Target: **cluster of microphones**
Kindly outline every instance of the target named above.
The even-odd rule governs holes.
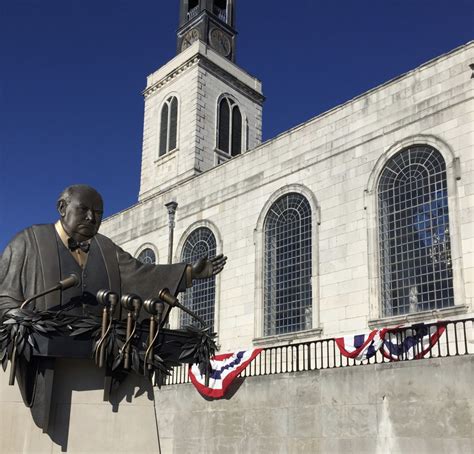
[[[106,355],[106,340],[112,328],[115,311],[120,304],[127,313],[126,330],[126,337],[122,350],[124,357],[124,369],[129,370],[131,366],[131,343],[135,335],[140,314],[142,309],[150,315],[148,342],[144,360],[145,368],[151,371],[152,365],[148,362],[148,358],[157,340],[165,311],[165,303],[172,307],[178,307],[206,326],[205,321],[192,311],[181,304],[177,298],[170,293],[169,289],[163,288],[158,293],[156,298],[151,298],[144,301],[136,294],[125,294],[120,297],[117,293],[109,290],[98,290],[96,297],[97,301],[103,306],[102,315],[101,336],[97,343],[95,354],[96,363],[100,367],[104,367]],[[56,285],[29,298],[21,306],[22,310],[34,300],[55,291],[64,291],[70,288],[81,286],[81,280],[76,274],[72,274],[66,278],[60,281]],[[14,377],[14,357],[12,357],[12,375],[10,381],[13,385]]]
[[[124,345],[122,349],[124,356],[124,369],[130,369],[131,361],[131,342],[134,337],[137,327],[137,322],[142,309],[146,311],[150,316],[148,342],[144,363],[148,364],[148,358],[155,344],[163,318],[166,303],[172,307],[178,307],[184,310],[205,325],[205,322],[198,316],[188,309],[181,305],[176,297],[172,295],[168,289],[164,288],[158,292],[157,298],[151,298],[144,301],[136,294],[124,294],[120,299],[120,303],[123,309],[127,312],[126,333],[126,337]],[[105,360],[105,341],[110,331],[112,324],[114,312],[119,304],[119,298],[118,294],[109,290],[100,290],[97,294],[97,300],[103,307],[102,318],[101,337],[97,343],[96,352],[96,362],[99,367],[103,367]],[[151,369],[152,367],[149,363],[147,368]]]

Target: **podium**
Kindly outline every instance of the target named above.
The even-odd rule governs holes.
[[[93,359],[95,340],[87,336],[52,335],[48,337],[34,332],[33,336],[35,345],[32,350],[32,358],[30,362],[23,361],[23,373],[27,372],[23,380],[26,397],[37,425],[42,428],[43,432],[47,432],[50,420],[54,381],[56,359]],[[152,353],[159,355],[168,368],[184,363],[190,364],[196,362],[196,356],[192,353],[193,345],[197,348],[202,341],[202,336],[198,330],[173,330],[164,328],[159,331]],[[111,369],[109,360],[104,367],[104,387],[103,400],[108,402],[114,379],[119,382],[129,374],[137,373],[135,371],[119,368],[116,372]],[[134,344],[138,346],[146,346],[148,337],[148,327],[146,323],[137,328]],[[143,365],[144,374],[150,374]]]

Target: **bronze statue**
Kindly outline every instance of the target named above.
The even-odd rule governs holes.
[[[103,199],[94,188],[84,185],[74,185],[64,189],[57,202],[60,219],[54,224],[32,226],[19,233],[7,246],[0,259],[0,323],[23,310],[33,310],[37,313],[59,313],[77,317],[100,317],[104,308],[98,301],[97,292],[106,290],[115,295],[139,294],[142,300],[157,298],[166,289],[169,298],[191,286],[193,280],[207,278],[222,272],[227,258],[221,254],[211,259],[203,258],[193,264],[151,265],[142,263],[123,250],[106,237],[98,233],[103,214]],[[18,362],[17,377],[25,404],[31,407],[36,423],[41,426],[42,415],[35,414],[35,407],[41,407],[45,376],[44,359],[33,358],[28,361],[22,360]],[[40,295],[50,288],[58,288],[62,290]],[[166,320],[170,305],[166,307],[161,320]]]

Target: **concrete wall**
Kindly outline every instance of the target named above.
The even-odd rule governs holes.
[[[229,400],[205,401],[191,385],[177,385],[164,388],[156,393],[162,453],[245,453],[350,454],[441,453],[472,454],[474,450],[474,388],[471,383],[474,372],[474,356],[436,359],[267,376],[247,378]]]
[[[29,409],[24,406],[18,386],[8,386],[8,375],[0,371],[0,454],[22,453],[35,454],[68,452],[73,453],[158,453],[158,447],[153,397],[153,391],[150,384],[143,378],[135,375],[122,384],[113,394],[110,401],[103,402],[104,372],[96,367],[91,360],[58,360],[55,370],[53,396],[49,428],[45,434],[34,423]]]
[[[237,379],[225,400],[206,401],[191,384],[168,386],[155,391],[157,424],[153,399],[153,392],[147,382],[137,377],[124,383],[112,396],[111,402],[102,402],[103,372],[94,367],[90,361],[63,360],[56,371],[52,418],[49,433],[43,433],[34,424],[29,411],[23,404],[17,387],[7,387],[8,374],[0,374],[0,453],[158,453],[158,431],[162,454],[211,454],[215,453],[264,454],[291,453],[306,454],[372,454],[441,453],[472,454],[474,450],[474,389],[471,382],[474,372],[474,356],[467,356],[355,367]]]

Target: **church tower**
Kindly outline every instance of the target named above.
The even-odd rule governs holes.
[[[149,76],[144,92],[145,104],[141,179],[139,199],[141,201],[202,173],[261,144],[262,128],[262,107],[264,99],[260,81],[243,70],[235,64],[236,35],[235,24],[235,0],[180,0],[179,27],[177,33],[177,56]]]
[[[178,34],[177,49],[178,53],[184,50],[197,40],[201,40],[221,55],[235,62],[235,42],[236,32],[234,27],[235,23],[234,0],[182,0],[180,4],[180,20]]]

